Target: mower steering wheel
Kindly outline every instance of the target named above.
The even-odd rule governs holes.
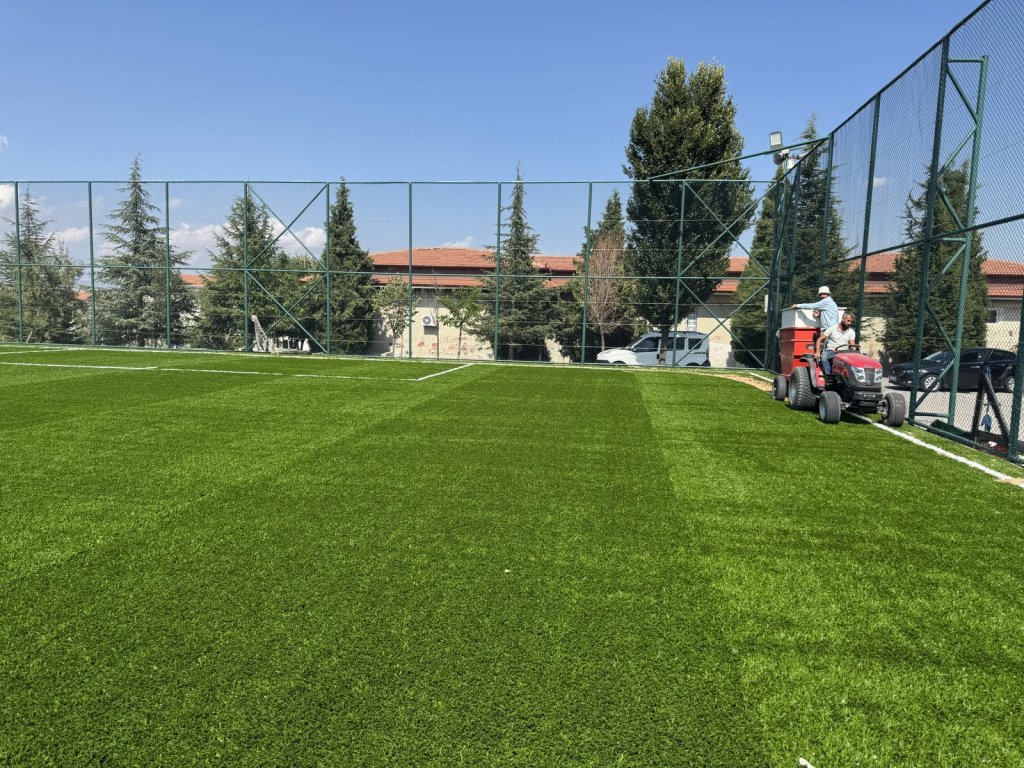
[[[860,351],[860,346],[856,344],[845,344],[837,346],[835,350],[836,352],[849,351]]]

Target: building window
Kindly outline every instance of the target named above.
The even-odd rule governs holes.
[[[988,312],[988,316],[987,323],[993,323],[997,322],[997,310],[991,308]]]

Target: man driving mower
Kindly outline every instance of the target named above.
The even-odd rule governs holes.
[[[832,359],[840,348],[855,349],[859,351],[859,347],[856,343],[856,333],[854,327],[854,317],[852,313],[845,312],[837,324],[822,330],[815,342],[815,356],[821,361],[822,371],[825,375],[832,375]]]

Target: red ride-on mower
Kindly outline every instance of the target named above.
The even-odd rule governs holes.
[[[905,420],[907,408],[905,399],[899,393],[882,393],[882,367],[879,362],[863,354],[854,346],[841,346],[832,360],[832,374],[825,376],[813,352],[813,338],[817,331],[816,323],[801,310],[784,310],[783,315],[783,327],[780,332],[782,373],[774,378],[772,392],[773,399],[781,401],[788,397],[790,407],[796,410],[812,410],[816,405],[820,420],[825,423],[838,423],[843,410],[859,413],[879,413],[883,424],[893,427],[900,427]]]

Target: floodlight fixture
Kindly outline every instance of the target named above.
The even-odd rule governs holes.
[[[777,150],[784,146],[782,131],[773,131],[769,133],[770,143],[769,149],[773,150]]]

